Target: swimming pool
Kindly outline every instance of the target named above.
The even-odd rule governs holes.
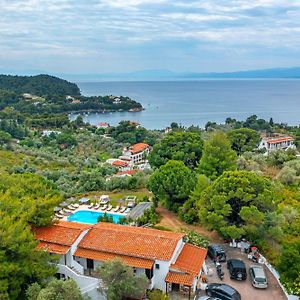
[[[103,212],[94,211],[84,210],[79,210],[68,217],[67,220],[70,221],[83,223],[92,224],[97,224],[99,216],[103,216],[105,213]],[[117,224],[121,221],[119,220],[125,217],[125,216],[121,214],[111,213],[106,213],[106,215],[113,218],[113,222]]]

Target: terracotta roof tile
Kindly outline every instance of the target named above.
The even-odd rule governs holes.
[[[120,160],[115,160],[112,164],[113,166],[117,166],[124,167],[128,166],[128,163]]]
[[[37,245],[37,249],[44,250],[45,250],[51,253],[60,254],[65,254],[69,251],[70,247],[70,246],[61,245],[52,243],[41,242]]]
[[[130,175],[132,175],[139,171],[140,170],[134,169],[132,170],[130,170],[119,172],[113,175],[115,176]]]
[[[68,228],[72,228],[79,229],[83,231],[87,229],[92,227],[94,225],[81,223],[76,222],[64,221],[60,221],[54,225],[59,226],[60,226]]]
[[[273,138],[267,139],[267,143],[271,144],[275,143],[279,143],[288,141],[292,141],[295,140],[291,137],[283,137],[281,138],[275,138],[275,139]]]
[[[140,268],[151,269],[154,263],[154,261],[152,260],[134,257],[122,255],[119,255],[111,253],[92,250],[85,249],[81,248],[78,248],[74,254],[74,256],[102,261],[108,261],[117,258],[121,259],[126,265],[133,267]]]
[[[180,270],[189,274],[198,275],[204,263],[207,254],[207,250],[190,244],[185,244],[175,263],[170,266],[171,270],[172,269]]]
[[[91,227],[91,225],[75,223],[76,222],[64,222],[62,221],[58,223],[51,226],[39,227],[34,228],[33,230],[35,234],[36,239],[44,242],[57,244],[62,245],[71,246],[83,231]]]
[[[134,154],[143,151],[149,147],[149,145],[145,143],[138,143],[133,145],[132,145],[129,150],[130,152]]]
[[[173,272],[169,272],[166,277],[165,279],[165,283],[166,282],[172,283],[179,284],[187,286],[192,286],[194,280],[194,276],[189,274],[177,273]]]
[[[79,247],[93,250],[131,256],[150,259],[170,260],[178,242],[184,235],[182,234],[145,228],[136,227],[100,222],[93,227],[86,235],[79,244]]]

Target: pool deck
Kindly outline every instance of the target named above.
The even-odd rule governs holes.
[[[81,211],[102,212],[101,213],[115,214],[117,215],[126,217],[128,214],[129,213],[114,212],[113,209],[115,208],[113,208],[109,211],[103,210],[105,211],[98,209],[88,208],[89,205],[82,204],[77,208],[71,211],[73,212],[68,215],[64,215],[64,217],[59,220],[66,221],[68,221],[68,217],[76,212]]]

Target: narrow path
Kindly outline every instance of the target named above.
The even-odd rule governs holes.
[[[157,226],[162,226],[173,231],[180,231],[183,229],[194,230],[200,234],[206,237],[212,242],[216,243],[220,243],[223,242],[222,238],[220,237],[216,231],[210,231],[208,230],[204,227],[200,225],[189,225],[180,220],[176,214],[170,211],[163,207],[159,206],[156,210],[159,215],[160,215],[161,219]]]

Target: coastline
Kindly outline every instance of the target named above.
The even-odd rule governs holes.
[[[97,113],[102,114],[116,112],[140,112],[146,109],[143,107],[141,108],[132,108],[128,110],[121,109],[117,110],[109,109],[105,110],[89,109],[79,110],[69,111],[64,112],[69,115],[70,114],[80,114],[93,113]]]

